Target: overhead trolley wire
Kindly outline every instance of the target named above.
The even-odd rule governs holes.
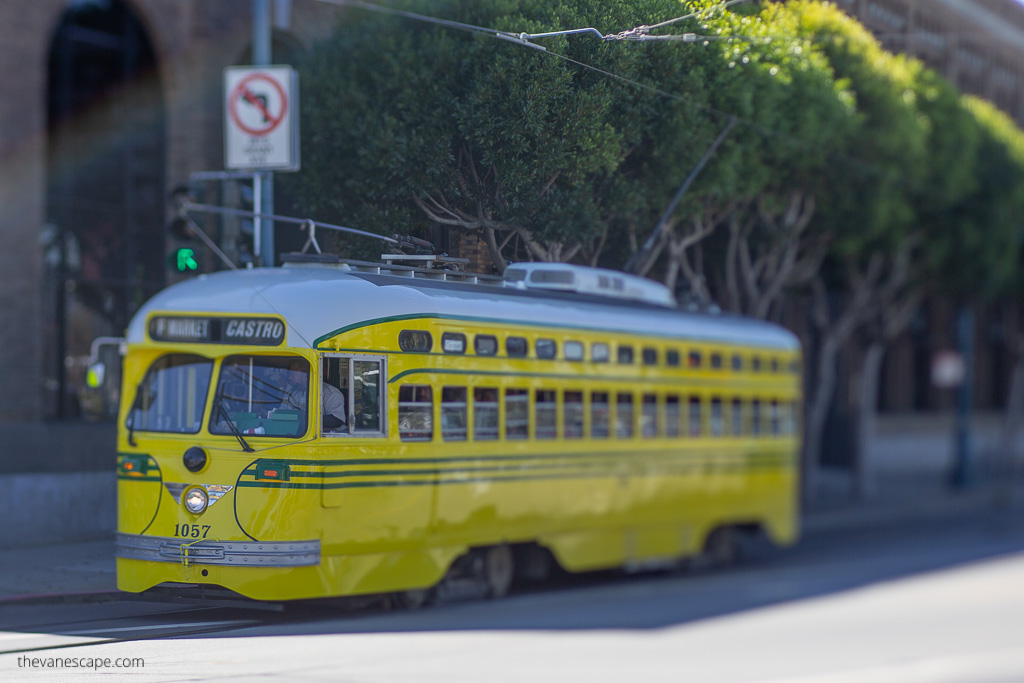
[[[533,38],[566,35],[592,35],[601,38],[604,42],[638,41],[640,35],[645,40],[659,40],[692,43],[716,40],[743,40],[754,41],[754,38],[741,36],[707,36],[693,33],[656,36],[646,35],[649,31],[692,19],[742,3],[749,0],[727,0],[688,14],[651,25],[644,25],[615,34],[604,34],[592,27],[535,34],[505,31],[458,22],[387,7],[359,0],[317,0],[322,3],[338,6],[349,6],[491,37],[533,49],[619,81],[631,87],[658,95],[750,128],[764,135],[810,147],[816,144],[803,138],[770,128],[737,114],[693,101],[693,98],[629,78],[548,49],[529,40]],[[828,152],[829,158],[866,170],[878,170],[877,164],[836,152]]]

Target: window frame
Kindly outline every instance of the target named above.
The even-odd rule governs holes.
[[[319,436],[330,438],[386,438],[390,431],[388,404],[387,364],[387,355],[356,354],[332,352],[318,353],[317,368],[317,377],[321,382],[315,384],[317,397],[321,407],[317,412],[316,423]],[[347,432],[324,432],[322,422],[322,383],[324,361],[332,358],[347,359],[347,386],[342,391],[345,396]],[[379,362],[378,400],[379,430],[355,430],[355,403],[353,394],[355,365],[357,361]],[[397,395],[396,397],[396,417],[397,415]]]
[[[559,438],[559,393],[556,389],[542,388],[534,388],[532,392],[534,435],[535,440],[553,440]],[[542,417],[545,423],[550,419],[550,424],[544,424],[542,429]],[[541,400],[542,395],[551,400]]]
[[[529,341],[524,337],[516,335],[510,335],[505,337],[505,355],[510,358],[527,358],[529,354]],[[522,353],[512,353],[509,347],[509,342],[514,340],[517,343],[522,341]]]
[[[146,369],[143,378],[137,386],[126,419],[126,426],[131,423],[133,431],[157,434],[197,434],[203,431],[205,427],[208,432],[212,418],[213,403],[216,399],[216,391],[219,384],[220,374],[220,359],[189,352],[170,352],[155,358]],[[135,411],[141,411],[141,407],[137,407],[142,398],[142,389],[154,368],[158,363],[175,357],[192,358],[209,365],[206,381],[206,391],[201,394],[197,391],[196,398],[200,400],[198,407],[198,427],[193,431],[167,430],[146,429],[135,425]],[[185,367],[184,364],[169,367]],[[212,417],[207,419],[208,410]],[[164,366],[163,370],[170,369]],[[211,389],[213,393],[211,399]]]
[[[436,401],[434,386],[428,383],[404,383],[397,386],[396,418],[399,422],[396,429],[399,440],[404,443],[430,443],[434,440],[438,432],[435,423],[435,416],[434,416]],[[430,399],[429,404],[422,401],[405,402],[408,404],[415,405],[429,405],[429,412],[427,412],[430,422],[430,435],[411,437],[403,437],[400,422],[402,415],[402,402],[401,398],[402,390],[407,388],[425,388],[429,390],[430,394]]]
[[[441,349],[442,353],[452,355],[466,355],[468,348],[468,341],[465,333],[459,332],[443,332],[441,339]],[[449,342],[461,342],[461,349],[457,350],[450,350],[446,347]]]
[[[449,442],[463,442],[469,440],[470,430],[469,401],[469,388],[464,385],[442,385],[440,393],[441,399],[439,403],[440,409],[440,427],[442,441]],[[459,413],[458,406],[461,406],[461,413],[463,424],[460,437],[458,428],[451,428],[446,423],[446,414],[452,412]],[[462,392],[461,401],[445,400],[448,392]],[[450,410],[454,407],[454,411]]]
[[[474,353],[479,356],[488,357],[497,355],[499,348],[499,343],[497,338],[495,335],[485,334],[474,334]],[[480,344],[482,340],[493,342],[493,351],[486,353],[481,351]]]
[[[491,386],[471,386],[472,391],[471,432],[473,441],[498,441],[502,439],[502,426],[504,421],[502,411],[502,394],[501,387],[495,385]],[[493,435],[485,425],[480,424],[478,418],[493,409],[495,420]],[[494,391],[494,401],[482,401],[481,392]]]
[[[585,353],[585,347],[582,342],[574,340],[568,340],[563,343],[563,355],[566,361],[579,362],[584,361]],[[578,355],[575,350],[578,349]],[[574,349],[571,353],[570,349]]]
[[[616,348],[616,363],[623,365],[631,365],[635,363],[635,350],[633,344],[618,344]]]
[[[304,414],[304,423],[296,434],[245,433],[247,428],[243,425],[240,430],[243,436],[263,439],[267,438],[296,439],[305,437],[312,428],[322,426],[322,411],[318,410],[316,420],[312,416],[310,408],[311,398],[311,382],[315,366],[304,356],[294,353],[253,353],[237,352],[221,356],[217,361],[215,382],[213,384],[213,401],[216,402],[227,361],[233,359],[250,359],[250,367],[255,366],[251,361],[257,359],[271,359],[283,361],[285,365],[298,359],[305,364],[306,380],[305,409],[300,412]],[[211,409],[206,424],[206,431],[213,436],[233,436],[234,432],[229,426],[222,431],[214,431],[215,424],[221,416],[215,413],[211,402]],[[264,420],[270,421],[270,415],[259,419],[262,426]],[[255,381],[267,383],[262,378]],[[319,400],[319,389],[316,394]]]
[[[537,338],[534,343],[535,358],[543,360],[553,360],[558,358],[558,341],[552,338]]]
[[[531,418],[531,390],[524,387],[503,387],[501,397],[503,409],[500,415],[502,420],[501,427],[501,433],[504,439],[510,441],[525,441],[530,439],[533,426]],[[522,408],[524,425],[515,425],[517,431],[525,426],[525,432],[516,434],[512,436],[509,429],[512,420],[510,407],[519,407],[521,403]]]
[[[433,336],[429,331],[425,330],[404,329],[399,332],[398,339],[399,348],[402,352],[409,353],[430,353],[433,348]],[[407,338],[411,335],[424,335],[428,342],[426,349],[407,348],[403,343],[403,338]]]

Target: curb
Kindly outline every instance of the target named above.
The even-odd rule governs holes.
[[[805,513],[801,519],[803,534],[810,535],[833,532],[856,528],[872,528],[884,525],[930,521],[962,517],[966,515],[1009,514],[1024,511],[1024,498],[1021,494],[1021,487],[1015,486],[1008,490],[990,485],[956,494],[943,493],[936,496],[913,496],[899,502],[887,504],[870,501],[833,510]]]

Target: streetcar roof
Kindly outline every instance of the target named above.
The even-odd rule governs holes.
[[[288,326],[288,346],[315,348],[317,342],[344,328],[382,319],[418,316],[540,326],[551,328],[609,331],[684,340],[711,341],[794,350],[800,348],[797,338],[784,328],[762,321],[726,314],[691,313],[683,310],[633,302],[618,302],[585,295],[520,289],[490,284],[475,284],[353,272],[345,266],[318,264],[289,264],[283,267],[227,271],[204,275],[170,286],[152,297],[133,318],[126,332],[129,344],[144,341],[146,322],[151,313],[222,313],[240,315],[280,315]]]

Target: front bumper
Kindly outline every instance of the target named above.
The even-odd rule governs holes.
[[[192,542],[179,538],[115,533],[115,557],[127,559],[186,564],[262,567],[297,567],[319,565],[321,558],[320,540],[274,542],[201,540]]]

